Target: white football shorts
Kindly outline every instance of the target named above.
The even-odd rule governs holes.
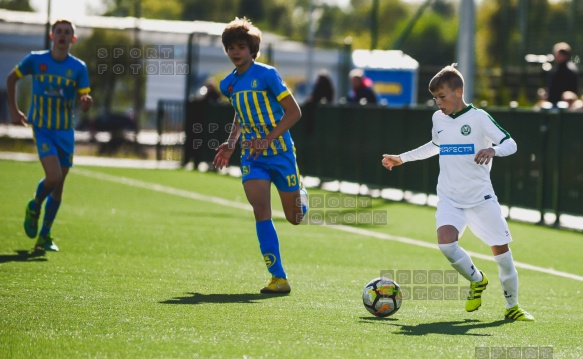
[[[489,246],[498,246],[510,243],[512,240],[508,225],[502,214],[500,206],[496,199],[493,198],[471,208],[457,208],[447,201],[440,199],[437,204],[436,219],[436,228],[446,225],[452,225],[458,230],[459,234],[460,239],[467,226],[480,239]]]

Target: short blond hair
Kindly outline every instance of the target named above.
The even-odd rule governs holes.
[[[429,84],[429,91],[432,93],[445,86],[448,86],[450,89],[455,90],[459,88],[463,89],[464,84],[464,80],[462,74],[456,69],[457,63],[453,63],[445,67],[438,72],[431,80]]]

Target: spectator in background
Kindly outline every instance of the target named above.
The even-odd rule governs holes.
[[[185,141],[187,145],[183,146],[183,155],[181,165],[184,167],[192,161],[195,169],[201,164],[205,149],[203,146],[198,144],[209,140],[204,133],[208,129],[207,125],[210,120],[208,117],[208,112],[210,105],[219,101],[220,93],[214,83],[214,78],[207,78],[203,86],[198,89],[197,93],[189,98],[186,110],[186,120],[184,121]]]
[[[333,102],[335,90],[330,74],[325,69],[319,72],[313,88],[312,92],[304,104],[303,117],[306,124],[306,134],[310,135],[313,133],[315,125],[315,115],[318,104],[329,104]]]
[[[373,104],[377,104],[377,98],[376,94],[373,89],[372,84],[372,80],[364,76],[364,71],[361,69],[353,69],[349,74],[351,85],[351,91],[347,99],[349,103],[361,104],[362,105]]]
[[[564,104],[563,105],[564,108],[570,111],[582,111],[583,109],[583,100],[578,98],[577,94],[571,91],[565,91],[562,95],[561,100]]]
[[[566,91],[561,94],[561,99],[558,104],[558,107],[570,110],[573,109],[579,99],[577,95],[577,94],[572,91]]]
[[[552,106],[557,108],[557,103],[561,100],[562,94],[566,91],[571,91],[578,95],[578,70],[575,64],[570,60],[571,56],[571,46],[563,41],[554,45],[553,49],[553,53],[555,65],[551,73],[550,81],[548,87],[548,96],[547,101],[551,102]]]

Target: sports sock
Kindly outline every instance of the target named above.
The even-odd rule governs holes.
[[[38,212],[47,196],[52,192],[52,188],[47,188],[44,184],[45,180],[44,178],[40,180],[35,193],[35,200],[32,204],[37,207],[33,208],[29,208],[34,211]]]
[[[304,217],[307,213],[309,208],[309,196],[307,190],[306,190],[303,188],[301,188],[300,191],[300,198],[302,213]]]
[[[470,257],[464,249],[460,247],[457,241],[446,244],[438,244],[439,248],[445,256],[449,261],[452,267],[458,271],[458,273],[471,282],[480,282],[483,278],[479,270],[475,266],[472,261]]]
[[[40,233],[41,236],[45,236],[49,234],[53,223],[61,203],[61,201],[57,201],[52,198],[52,196],[48,196],[45,207],[45,212],[44,216],[43,223]]]
[[[513,260],[512,253],[510,250],[507,252],[493,257],[498,265],[500,281],[506,301],[506,309],[511,308],[517,304],[518,304],[518,275]]]
[[[256,230],[259,242],[261,252],[268,270],[272,275],[281,278],[286,278],[286,274],[283,268],[281,261],[278,237],[272,219],[262,221],[256,222]]]

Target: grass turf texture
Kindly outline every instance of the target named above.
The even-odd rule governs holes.
[[[280,238],[283,260],[293,289],[290,296],[264,296],[258,291],[270,279],[259,253],[251,211],[189,198],[186,194],[193,192],[247,205],[240,179],[200,172],[75,167],[67,180],[64,201],[52,231],[62,252],[31,258],[23,254],[34,242],[25,236],[22,226],[24,207],[43,174],[39,164],[0,161],[0,216],[0,356],[6,358],[55,357],[240,358],[358,358],[371,357],[428,358],[475,358],[477,348],[527,349],[551,346],[555,358],[582,358],[583,350],[577,335],[583,316],[583,282],[519,268],[520,302],[538,321],[529,323],[503,321],[504,304],[495,262],[475,258],[477,266],[489,275],[490,284],[483,297],[483,306],[475,313],[465,313],[463,300],[407,300],[393,318],[373,318],[362,305],[361,294],[364,285],[383,270],[451,270],[439,250],[370,237],[315,225],[292,226],[280,218],[274,219]],[[578,257],[583,251],[582,234],[512,222],[514,260],[583,276],[583,265]],[[372,209],[388,211],[388,224],[357,227],[435,244],[434,209],[374,199]],[[489,249],[467,230],[460,243],[468,250],[489,255]],[[160,187],[147,188],[95,178],[104,173],[111,179],[127,178]],[[282,210],[274,190],[272,200],[275,210]]]

